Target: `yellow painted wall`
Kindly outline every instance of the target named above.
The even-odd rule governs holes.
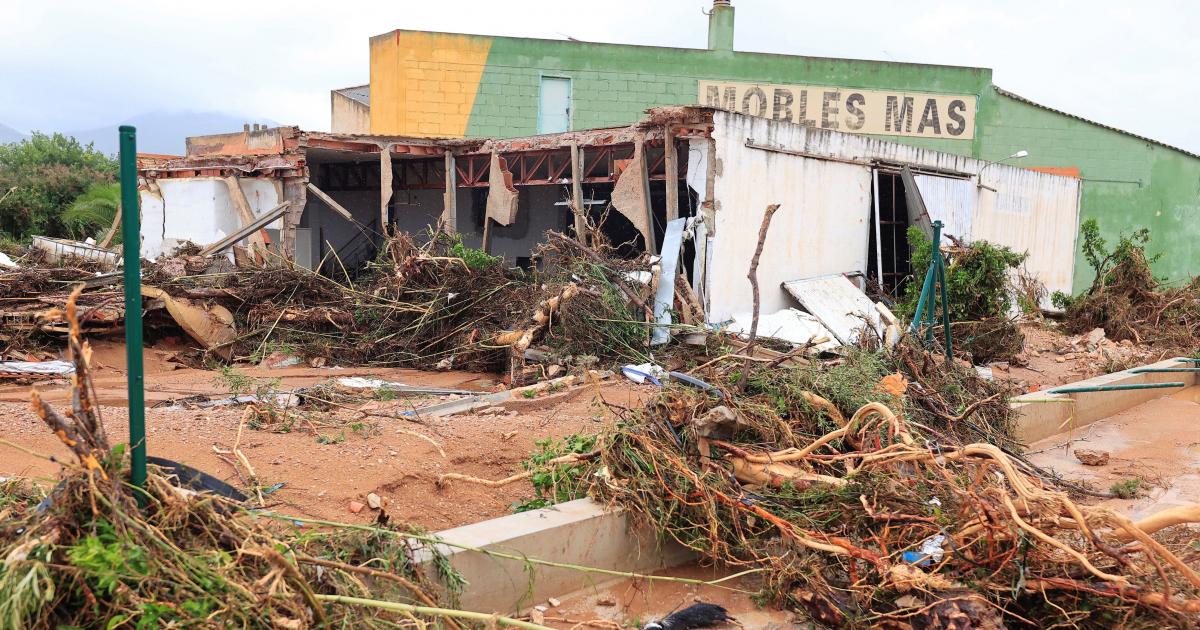
[[[370,133],[377,134],[446,137],[464,137],[491,44],[491,37],[404,31],[397,31],[370,38]]]

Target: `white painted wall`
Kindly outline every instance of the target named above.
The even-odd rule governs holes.
[[[145,187],[140,188],[142,246],[141,257],[152,260],[169,253],[185,241],[191,241],[199,245],[211,244],[230,234],[242,225],[226,184],[219,177],[158,179],[153,188]],[[267,178],[245,178],[239,183],[256,217],[278,205],[281,196],[279,181]],[[282,229],[282,218],[268,225],[269,229]]]
[[[709,321],[720,322],[752,309],[752,289],[746,276],[766,207],[774,202],[782,205],[772,219],[758,269],[762,313],[771,313],[794,305],[781,286],[781,282],[828,274],[866,270],[870,222],[871,168],[745,147],[746,138],[753,138],[756,143],[790,147],[803,144],[806,127],[774,123],[765,119],[715,113],[714,137],[716,141],[715,234],[710,244],[711,265],[707,268]]]
[[[706,269],[709,321],[718,322],[750,309],[753,295],[746,274],[766,205],[781,203],[768,234],[758,272],[763,314],[793,305],[780,287],[781,282],[825,274],[866,271],[871,166],[748,148],[745,141],[804,153],[866,163],[882,161],[971,174],[980,173],[985,161],[867,137],[715,111],[713,136],[716,141],[716,232],[711,244],[711,262]],[[1025,267],[1052,291],[1070,291],[1078,226],[1079,180],[995,163],[985,170],[981,182],[996,192],[967,183],[949,184],[935,198],[935,214],[952,211],[941,207],[948,203],[973,204],[973,215],[954,218],[959,230],[969,229],[969,240],[985,240],[1030,254]]]
[[[1055,290],[1071,294],[1079,221],[1078,212],[1081,180],[1023,169],[1007,167],[993,172],[993,165],[984,172],[983,183],[997,190],[993,192],[985,188],[979,188],[978,210],[972,225],[972,238],[1008,246],[1015,251],[1030,253],[1024,267],[1044,284],[1048,290],[1042,307],[1050,307],[1049,297]]]

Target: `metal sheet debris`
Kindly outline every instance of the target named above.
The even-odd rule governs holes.
[[[841,274],[834,274],[782,283],[784,289],[799,301],[804,308],[818,318],[843,345],[856,343],[861,328],[867,323],[878,333],[883,332],[880,317],[873,301]]]
[[[674,304],[675,288],[675,277],[678,271],[678,264],[681,251],[684,226],[687,222],[687,217],[670,221],[667,226],[663,241],[662,256],[662,270],[655,296],[654,313],[657,326],[652,330],[651,345],[663,345],[670,339],[671,310]]]
[[[0,362],[0,374],[65,376],[75,373],[75,368],[73,362],[58,360],[49,361],[6,361]]]
[[[74,257],[115,266],[121,257],[115,252],[103,249],[81,242],[42,236],[32,236],[31,248],[39,250],[45,253],[48,262],[57,262],[69,257]]]

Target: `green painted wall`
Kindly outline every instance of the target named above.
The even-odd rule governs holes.
[[[1064,115],[993,91],[980,102],[977,120],[980,159],[1000,159],[1024,148],[1031,153],[1027,166],[1078,167],[1082,178],[1081,219],[1097,218],[1103,236],[1112,244],[1122,231],[1127,234],[1144,227],[1150,229],[1152,240],[1147,252],[1164,254],[1153,270],[1172,281],[1184,281],[1200,270],[1200,192],[1200,159],[1180,151]],[[1077,255],[1074,285],[1077,292],[1089,285],[1095,275],[1081,255]]]
[[[898,142],[985,159],[999,159],[1023,149],[1031,153],[1022,166],[1079,167],[1083,180],[1080,218],[1098,218],[1103,234],[1112,241],[1120,233],[1148,227],[1152,234],[1151,252],[1165,252],[1154,271],[1173,281],[1187,280],[1200,266],[1200,158],[999,94],[992,86],[990,69],[687,49],[600,44],[494,37],[466,129],[467,136],[515,136],[536,134],[540,76],[546,75],[572,78],[573,129],[583,129],[624,125],[640,119],[647,107],[696,103],[698,79],[840,86],[974,95],[979,96],[974,140],[889,137]],[[1079,290],[1091,281],[1091,271],[1078,255],[1074,286]]]
[[[647,107],[696,103],[698,79],[825,85],[871,89],[906,89],[915,91],[980,95],[990,84],[991,72],[987,69],[689,49],[685,49],[494,37],[467,128],[467,135],[472,137],[535,135],[541,75],[572,78],[574,130],[624,125],[642,118]],[[908,138],[909,143],[945,151],[971,152],[971,141]]]

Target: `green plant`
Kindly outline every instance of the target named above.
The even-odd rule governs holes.
[[[538,392],[533,389],[527,389],[522,391],[522,396],[528,399],[532,399],[536,397]]]
[[[1081,225],[1080,234],[1083,242],[1081,247],[1085,258],[1095,273],[1092,287],[1097,288],[1110,283],[1114,279],[1113,272],[1124,264],[1141,260],[1145,260],[1147,264],[1152,264],[1161,258],[1161,253],[1151,256],[1145,256],[1145,246],[1150,242],[1150,234],[1148,228],[1142,228],[1129,235],[1123,233],[1119,235],[1117,244],[1110,252],[1107,248],[1107,242],[1100,234],[1098,221],[1094,218],[1085,220]]]
[[[1110,488],[1110,492],[1119,498],[1126,499],[1136,498],[1141,490],[1143,483],[1142,479],[1138,478],[1132,478],[1114,483]]]
[[[323,445],[343,443],[346,438],[344,429],[336,435],[322,434],[318,434],[316,439],[318,443]]]
[[[592,451],[596,445],[596,436],[572,434],[557,440],[549,438],[535,442],[537,451],[521,464],[525,470],[534,471],[530,479],[535,494],[534,498],[512,505],[513,512],[522,512],[545,507],[583,497],[586,491],[588,473],[593,469],[590,464],[582,463],[551,465],[552,460],[571,453],[580,454]]]
[[[99,238],[110,229],[117,212],[120,200],[120,185],[115,183],[94,183],[67,207],[62,216],[62,221],[71,237],[81,240],[90,236]],[[117,244],[121,242],[121,230],[116,230],[110,244]]]
[[[468,267],[473,270],[481,270],[489,268],[499,263],[503,258],[489,255],[481,249],[472,248],[465,245],[462,241],[461,235],[456,235],[454,244],[450,247],[450,254],[455,257],[461,258]]]
[[[103,521],[96,521],[97,533],[82,538],[67,550],[67,556],[71,564],[80,569],[82,575],[93,589],[111,595],[124,584],[135,589],[138,583],[149,575],[149,566],[145,550],[129,541],[119,538],[111,525]]]
[[[240,372],[235,368],[231,366],[220,366],[217,373],[213,378],[214,384],[235,396],[252,392],[256,384],[256,379]]]
[[[1015,300],[1014,289],[1009,278],[1010,271],[1019,267],[1029,256],[1025,253],[1017,253],[1007,247],[994,245],[986,241],[977,241],[952,253],[945,269],[946,292],[951,321],[975,320],[1005,316],[1009,307]],[[925,277],[933,259],[933,243],[920,228],[910,227],[908,232],[914,280],[907,285],[904,297],[897,305],[896,313],[907,320],[914,317]]]

